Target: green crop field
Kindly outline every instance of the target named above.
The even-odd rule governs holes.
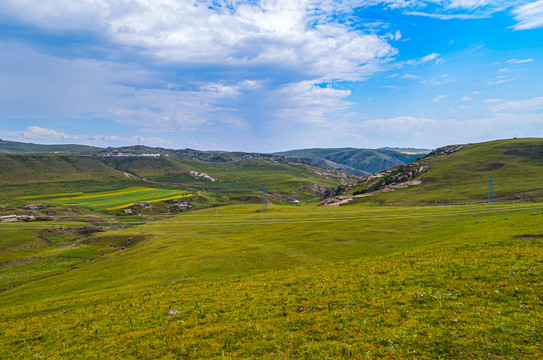
[[[176,190],[172,190],[142,187],[134,187],[125,189],[92,193],[77,193],[55,194],[48,194],[44,195],[19,197],[18,199],[24,199],[30,201],[40,201],[46,204],[55,205],[84,206],[94,210],[113,210],[131,206],[138,202],[143,201],[150,203],[188,197],[192,195],[189,192]]]
[[[499,206],[468,206],[405,208],[373,208],[361,206],[330,208],[271,206],[267,213],[258,212],[257,206],[234,206],[203,210],[129,228],[96,233],[77,243],[62,244],[63,239],[31,256],[23,254],[35,232],[53,228],[52,224],[3,224],[0,232],[12,239],[11,248],[16,247],[18,231],[25,235],[18,252],[11,253],[9,264],[4,263],[1,275],[7,288],[11,282],[16,286],[0,294],[0,358],[11,359],[35,357],[67,359],[82,358],[317,358],[540,358],[543,299],[542,203]],[[105,251],[111,244],[133,238],[135,244],[111,251]],[[21,276],[36,269],[44,276],[21,284]],[[79,259],[76,267],[71,266],[68,259]],[[55,266],[62,268],[53,276]]]

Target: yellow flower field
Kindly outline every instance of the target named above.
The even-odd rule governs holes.
[[[52,194],[28,197],[24,199],[37,200],[42,199],[43,202],[50,205],[62,205],[83,206],[98,210],[112,210],[121,209],[142,201],[150,203],[164,201],[192,196],[188,191],[163,189],[143,187],[135,187],[111,191],[107,191],[94,193],[78,193]]]

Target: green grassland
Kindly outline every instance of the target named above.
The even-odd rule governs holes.
[[[266,213],[258,212],[255,206],[236,206],[205,210],[125,229],[102,232],[87,238],[86,243],[106,244],[114,239],[139,238],[139,242],[122,250],[107,252],[58,275],[31,282],[0,293],[1,311],[0,358],[40,357],[45,358],[211,358],[215,357],[310,358],[536,358],[540,356],[543,280],[540,273],[543,260],[541,218],[543,204],[518,204],[503,206],[468,206],[409,208],[372,208],[356,206],[336,209],[327,208],[274,206]],[[4,279],[10,279],[11,265],[4,265]]]
[[[342,207],[287,206],[285,199],[312,200],[316,186],[334,187],[342,183],[338,178],[319,175],[314,167],[257,159],[218,163],[169,158],[153,159],[60,158],[52,155],[43,162],[67,167],[67,176],[56,178],[52,169],[44,182],[37,181],[41,159],[19,161],[16,155],[0,155],[0,169],[11,168],[29,176],[28,181],[8,179],[0,187],[0,208],[34,202],[56,201],[51,214],[35,222],[0,224],[0,359],[52,358],[57,359],[113,358],[118,359],[263,358],[443,359],[452,358],[487,359],[539,359],[543,357],[543,242],[542,170],[543,140],[520,139],[467,145],[455,154],[427,158],[431,168],[421,176],[422,185],[361,199]],[[159,195],[187,189],[212,204],[246,202],[242,204],[207,208],[176,215],[118,217],[95,207],[139,192],[142,186]],[[405,206],[416,205],[473,203],[485,201],[489,173],[494,174],[497,199],[501,205]],[[263,213],[257,203],[260,185],[268,184],[274,204]],[[191,169],[214,176],[218,181],[190,176]],[[78,161],[94,161],[95,172],[86,172]],[[74,199],[69,212],[54,212]]]
[[[357,201],[387,205],[415,205],[454,204],[486,202],[489,176],[493,174],[496,202],[535,200],[543,200],[543,139],[533,139],[512,139],[465,145],[463,149],[447,156],[430,157],[424,160],[430,165],[430,170],[419,177],[423,184],[387,193],[382,193],[366,198],[358,198]]]

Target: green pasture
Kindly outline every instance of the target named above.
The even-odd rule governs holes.
[[[36,232],[49,228],[49,224],[18,225],[22,235],[18,246],[15,225],[0,225],[0,234],[10,233],[10,248],[19,246],[20,255],[13,254],[0,273],[5,286],[16,286],[0,293],[0,358],[15,359],[39,357],[64,359],[105,358],[311,358],[386,358],[403,359],[457,358],[536,359],[541,357],[543,238],[543,204],[379,208],[360,206],[333,208],[270,206],[268,212],[260,212],[258,206],[231,206],[198,211],[129,228],[98,232],[55,251],[44,250],[44,259],[26,254]],[[68,259],[87,257],[74,267]],[[29,276],[34,270],[44,274],[41,280]],[[70,238],[61,232],[57,237]],[[59,275],[51,276],[59,268]]]
[[[53,205],[82,206],[95,210],[112,210],[130,206],[138,202],[144,201],[149,203],[187,197],[191,194],[185,191],[164,189],[141,187],[134,187],[125,189],[92,193],[76,193],[54,194],[49,194],[37,196],[30,196],[24,197],[25,200],[32,201],[40,201],[46,204]]]

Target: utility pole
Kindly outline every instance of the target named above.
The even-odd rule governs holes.
[[[489,179],[488,192],[487,203],[488,205],[495,204],[494,186],[492,174],[491,173]]]
[[[261,211],[266,211],[267,209],[266,192],[265,185],[263,185],[262,190],[262,200]]]

